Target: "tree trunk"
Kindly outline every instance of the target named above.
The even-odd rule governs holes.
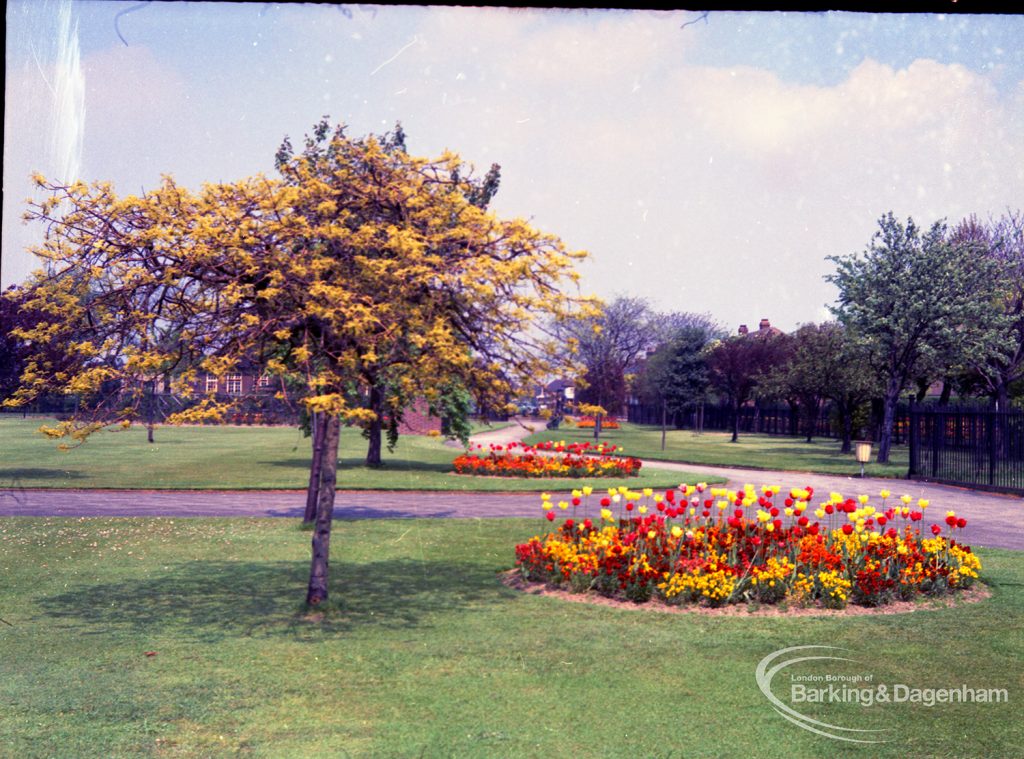
[[[922,403],[927,396],[930,385],[926,380],[918,380],[917,383],[918,388],[916,396],[916,403]]]
[[[662,404],[662,418],[661,422],[662,426],[661,445],[661,450],[664,451],[666,447],[667,421],[666,417],[667,413],[667,405],[663,399]]]
[[[600,414],[595,414],[594,437],[595,440],[599,439],[600,431],[601,431],[602,415]]]
[[[147,383],[147,392],[146,411],[147,417],[146,421],[147,435],[147,442],[150,444],[154,443],[155,411],[155,381],[150,379]]]
[[[328,599],[329,548],[336,486],[338,449],[340,432],[340,417],[331,415],[322,420],[322,424],[325,428],[323,450],[323,458],[317,504],[315,525],[312,538],[312,558],[306,603],[310,606],[318,606]]]
[[[877,462],[881,464],[888,463],[892,439],[892,434],[895,417],[895,413],[901,387],[895,379],[890,379],[884,399],[882,427],[880,434],[879,452]]]
[[[303,520],[303,524],[310,524],[315,521],[319,491],[321,481],[324,452],[325,431],[326,425],[321,415],[314,412],[311,417],[312,431],[312,455],[306,505]]]
[[[853,407],[849,408],[842,404],[836,404],[840,418],[840,423],[842,431],[842,444],[840,453],[845,454],[849,454],[852,449],[853,425]]]
[[[944,407],[949,405],[952,389],[952,383],[948,378],[943,380],[943,385],[939,401],[939,405]]]
[[[383,405],[384,397],[380,388],[373,386],[370,390],[369,408],[376,414],[376,418],[369,424],[368,431],[369,440],[366,461],[366,467],[382,467],[382,455]]]
[[[732,421],[732,431],[731,442],[738,442],[739,426],[739,403],[733,400],[732,405],[733,418]]]
[[[1009,390],[1007,382],[1000,382],[996,394],[996,409],[1002,412],[1008,410],[1009,402]]]
[[[820,407],[818,403],[813,404],[815,405],[809,405],[807,413],[806,443],[811,444],[815,432],[820,411]]]

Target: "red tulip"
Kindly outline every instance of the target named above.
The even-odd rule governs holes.
[[[786,498],[784,502],[785,506],[788,507],[792,507],[794,503],[794,502],[793,498]]]
[[[967,522],[968,521],[964,518],[958,518],[957,521],[957,527],[962,529],[966,526]]]
[[[625,507],[627,511],[632,511],[635,505],[631,502],[627,502]]]
[[[932,524],[931,529],[932,533],[937,536],[941,533],[941,527],[936,524]]]
[[[605,508],[606,508],[610,506],[611,502],[610,498],[607,497],[603,497],[600,501],[600,505]]]
[[[769,512],[772,517],[778,517],[778,516],[780,512],[778,508],[776,507],[772,507]]]
[[[887,522],[887,517],[883,516],[879,516],[877,519],[878,523],[880,526],[884,526]]]
[[[573,497],[571,502],[573,506],[579,506],[581,502],[581,499],[577,497]]]
[[[827,514],[831,515],[833,514],[835,510],[832,504],[830,503],[825,505],[824,510]]]
[[[802,527],[806,527],[809,523],[809,519],[805,516],[801,516],[798,520],[798,524]]]
[[[555,517],[554,512],[552,511],[547,511],[545,515],[547,520],[550,521],[554,521]]]
[[[842,525],[842,531],[845,535],[849,535],[853,533],[853,526],[849,523]]]

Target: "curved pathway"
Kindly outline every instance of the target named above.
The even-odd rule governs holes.
[[[730,487],[737,488],[746,484],[779,484],[784,489],[811,486],[818,495],[836,491],[850,497],[866,492],[877,506],[879,490],[890,489],[893,503],[904,493],[931,501],[931,506],[925,513],[925,523],[942,522],[948,509],[969,520],[963,541],[979,546],[1024,550],[1024,502],[1021,498],[914,481],[770,471],[645,461],[644,466],[727,478]],[[143,516],[212,517],[300,517],[304,511],[305,491],[150,491],[45,489],[17,490],[0,490],[0,516],[108,517]],[[386,491],[338,491],[334,516],[339,519],[390,518],[439,518],[541,517],[537,493],[520,494]],[[475,435],[473,442],[503,444],[525,437],[531,431],[515,423],[508,427]]]

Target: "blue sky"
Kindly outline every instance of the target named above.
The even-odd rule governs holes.
[[[223,3],[19,1],[8,2],[2,284],[21,281],[35,264],[25,250],[42,232],[18,223],[32,170],[111,182],[123,194],[153,187],[165,172],[189,186],[273,172],[273,154],[286,133],[298,140],[325,113],[360,135],[403,123],[411,152],[430,156],[450,148],[483,170],[493,162],[502,164],[502,186],[492,207],[503,216],[522,216],[592,256],[581,268],[584,290],[609,298],[617,294],[646,295],[658,309],[709,312],[730,329],[766,317],[785,329],[824,318],[835,293],[822,277],[832,269],[825,256],[862,250],[886,210],[926,223],[975,213],[984,218],[1021,205],[1024,164],[1024,17],[831,13],[712,13],[704,20],[689,12],[576,11]]]

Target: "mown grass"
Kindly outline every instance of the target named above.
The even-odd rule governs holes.
[[[55,443],[36,432],[45,419],[23,419],[11,416],[0,418],[0,488],[227,489],[302,489],[308,483],[311,441],[293,427],[158,427],[154,444],[147,444],[145,430],[137,426],[122,431],[97,433],[80,446],[66,452],[58,451]],[[461,449],[448,446],[439,439],[413,435],[401,437],[393,454],[384,449],[382,468],[365,467],[366,443],[357,429],[344,429],[340,445],[338,488],[352,490],[433,490],[477,492],[568,490],[579,485],[579,481],[561,478],[543,479],[460,476],[452,473],[452,461]],[[686,479],[685,474],[647,468],[629,482],[638,487],[672,487]]]
[[[1024,554],[992,550],[980,551],[993,596],[982,603],[898,615],[806,618],[678,615],[584,605],[514,592],[499,584],[497,573],[513,564],[513,545],[536,530],[537,520],[357,521],[336,523],[333,541],[333,607],[323,619],[309,619],[300,608],[308,567],[308,537],[293,520],[7,519],[0,524],[0,755],[15,757],[275,757],[785,757],[1005,757],[1019,755],[1024,726],[1019,717],[1024,651]],[[1011,703],[992,705],[806,705],[803,712],[828,723],[890,731],[891,742],[866,747],[839,743],[801,730],[776,714],[755,685],[755,665],[776,649],[809,643],[847,648],[855,671],[915,687],[1006,687]]]
[[[667,430],[665,451],[661,449],[661,428],[623,423],[619,430],[602,430],[600,440],[623,446],[626,454],[644,459],[710,465],[831,474],[859,474],[860,468],[853,454],[840,454],[840,441],[818,438],[808,445],[803,438],[780,436],[741,434],[737,443],[730,442],[730,433],[706,432],[699,434],[689,430]],[[892,449],[889,464],[879,464],[874,460],[865,467],[866,476],[903,478],[908,472],[908,454],[906,446],[896,446]],[[528,438],[526,442],[555,441],[593,441],[593,430],[568,427],[551,431],[542,429]],[[873,447],[872,458],[877,458],[877,445]]]

